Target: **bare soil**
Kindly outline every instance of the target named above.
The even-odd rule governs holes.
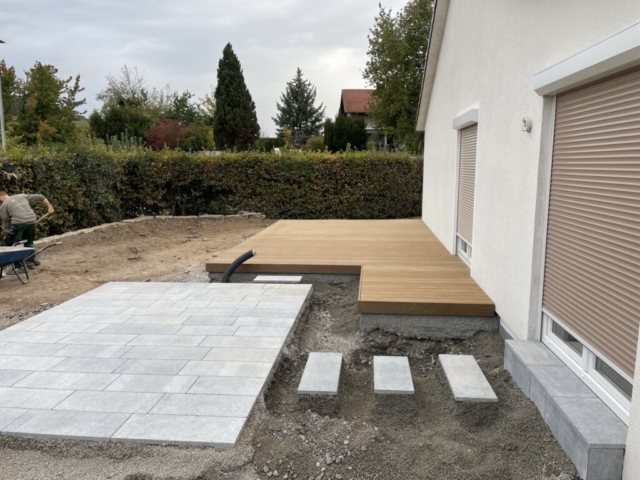
[[[533,404],[520,391],[503,368],[503,342],[497,334],[480,334],[467,341],[432,342],[404,339],[377,332],[363,338],[359,333],[359,316],[356,311],[358,282],[334,283],[315,282],[309,306],[279,364],[273,382],[257,404],[235,449],[198,448],[44,440],[0,437],[0,479],[36,479],[201,480],[314,479],[392,480],[419,479],[460,480],[577,480],[575,468],[558,445]],[[0,322],[4,314],[5,326],[51,306],[43,302],[62,302],[109,280],[208,281],[201,267],[207,258],[220,249],[228,248],[270,223],[263,220],[236,219],[219,223],[181,220],[154,221],[127,226],[120,232],[110,229],[70,239],[42,259],[44,268],[35,275],[33,283],[21,289],[6,279],[0,280]],[[438,353],[467,353],[475,356],[499,398],[498,405],[456,405],[436,360]],[[296,391],[309,351],[340,351],[345,357],[338,399],[300,398]],[[409,356],[416,392],[414,396],[373,397],[372,356],[378,354]],[[6,291],[21,292],[21,302],[11,298],[9,307],[5,303]],[[145,261],[126,260],[133,245]],[[188,228],[197,235],[184,244]],[[66,285],[68,275],[73,285]]]

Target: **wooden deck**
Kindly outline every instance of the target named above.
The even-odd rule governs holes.
[[[324,274],[361,274],[358,309],[362,313],[479,316],[493,316],[495,312],[494,304],[471,278],[468,267],[456,256],[451,255],[422,221],[413,220],[281,220],[237,246],[223,252],[206,266],[207,272],[223,272],[230,263],[241,254],[253,248],[258,254],[239,268],[237,272],[257,273]]]

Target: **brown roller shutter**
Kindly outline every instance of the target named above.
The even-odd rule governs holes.
[[[476,167],[477,135],[477,124],[461,130],[459,171],[458,188],[457,234],[471,246],[473,243],[473,220]]]
[[[543,303],[544,308],[576,333],[630,376],[634,374],[640,316],[640,69],[635,69],[557,96],[557,103],[549,211]]]

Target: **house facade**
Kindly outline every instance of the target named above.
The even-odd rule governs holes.
[[[373,91],[372,89],[343,89],[341,93],[341,98],[339,111],[340,115],[364,117],[365,121],[365,127],[367,134],[368,141],[373,141],[379,146],[387,146],[387,137],[386,133],[380,133],[377,129],[372,119],[368,113]]]
[[[494,302],[504,331],[514,339],[543,341],[629,428],[624,467],[624,480],[640,479],[640,356],[638,352],[638,327],[640,320],[640,2],[636,0],[579,0],[526,2],[498,0],[436,0],[417,126],[425,134],[423,220],[452,254],[459,255],[470,267],[471,276]]]

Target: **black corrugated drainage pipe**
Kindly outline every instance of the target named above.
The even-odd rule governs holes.
[[[225,271],[221,279],[221,283],[228,283],[231,276],[239,266],[243,264],[243,263],[256,255],[256,250],[251,250],[243,254],[233,261]]]

